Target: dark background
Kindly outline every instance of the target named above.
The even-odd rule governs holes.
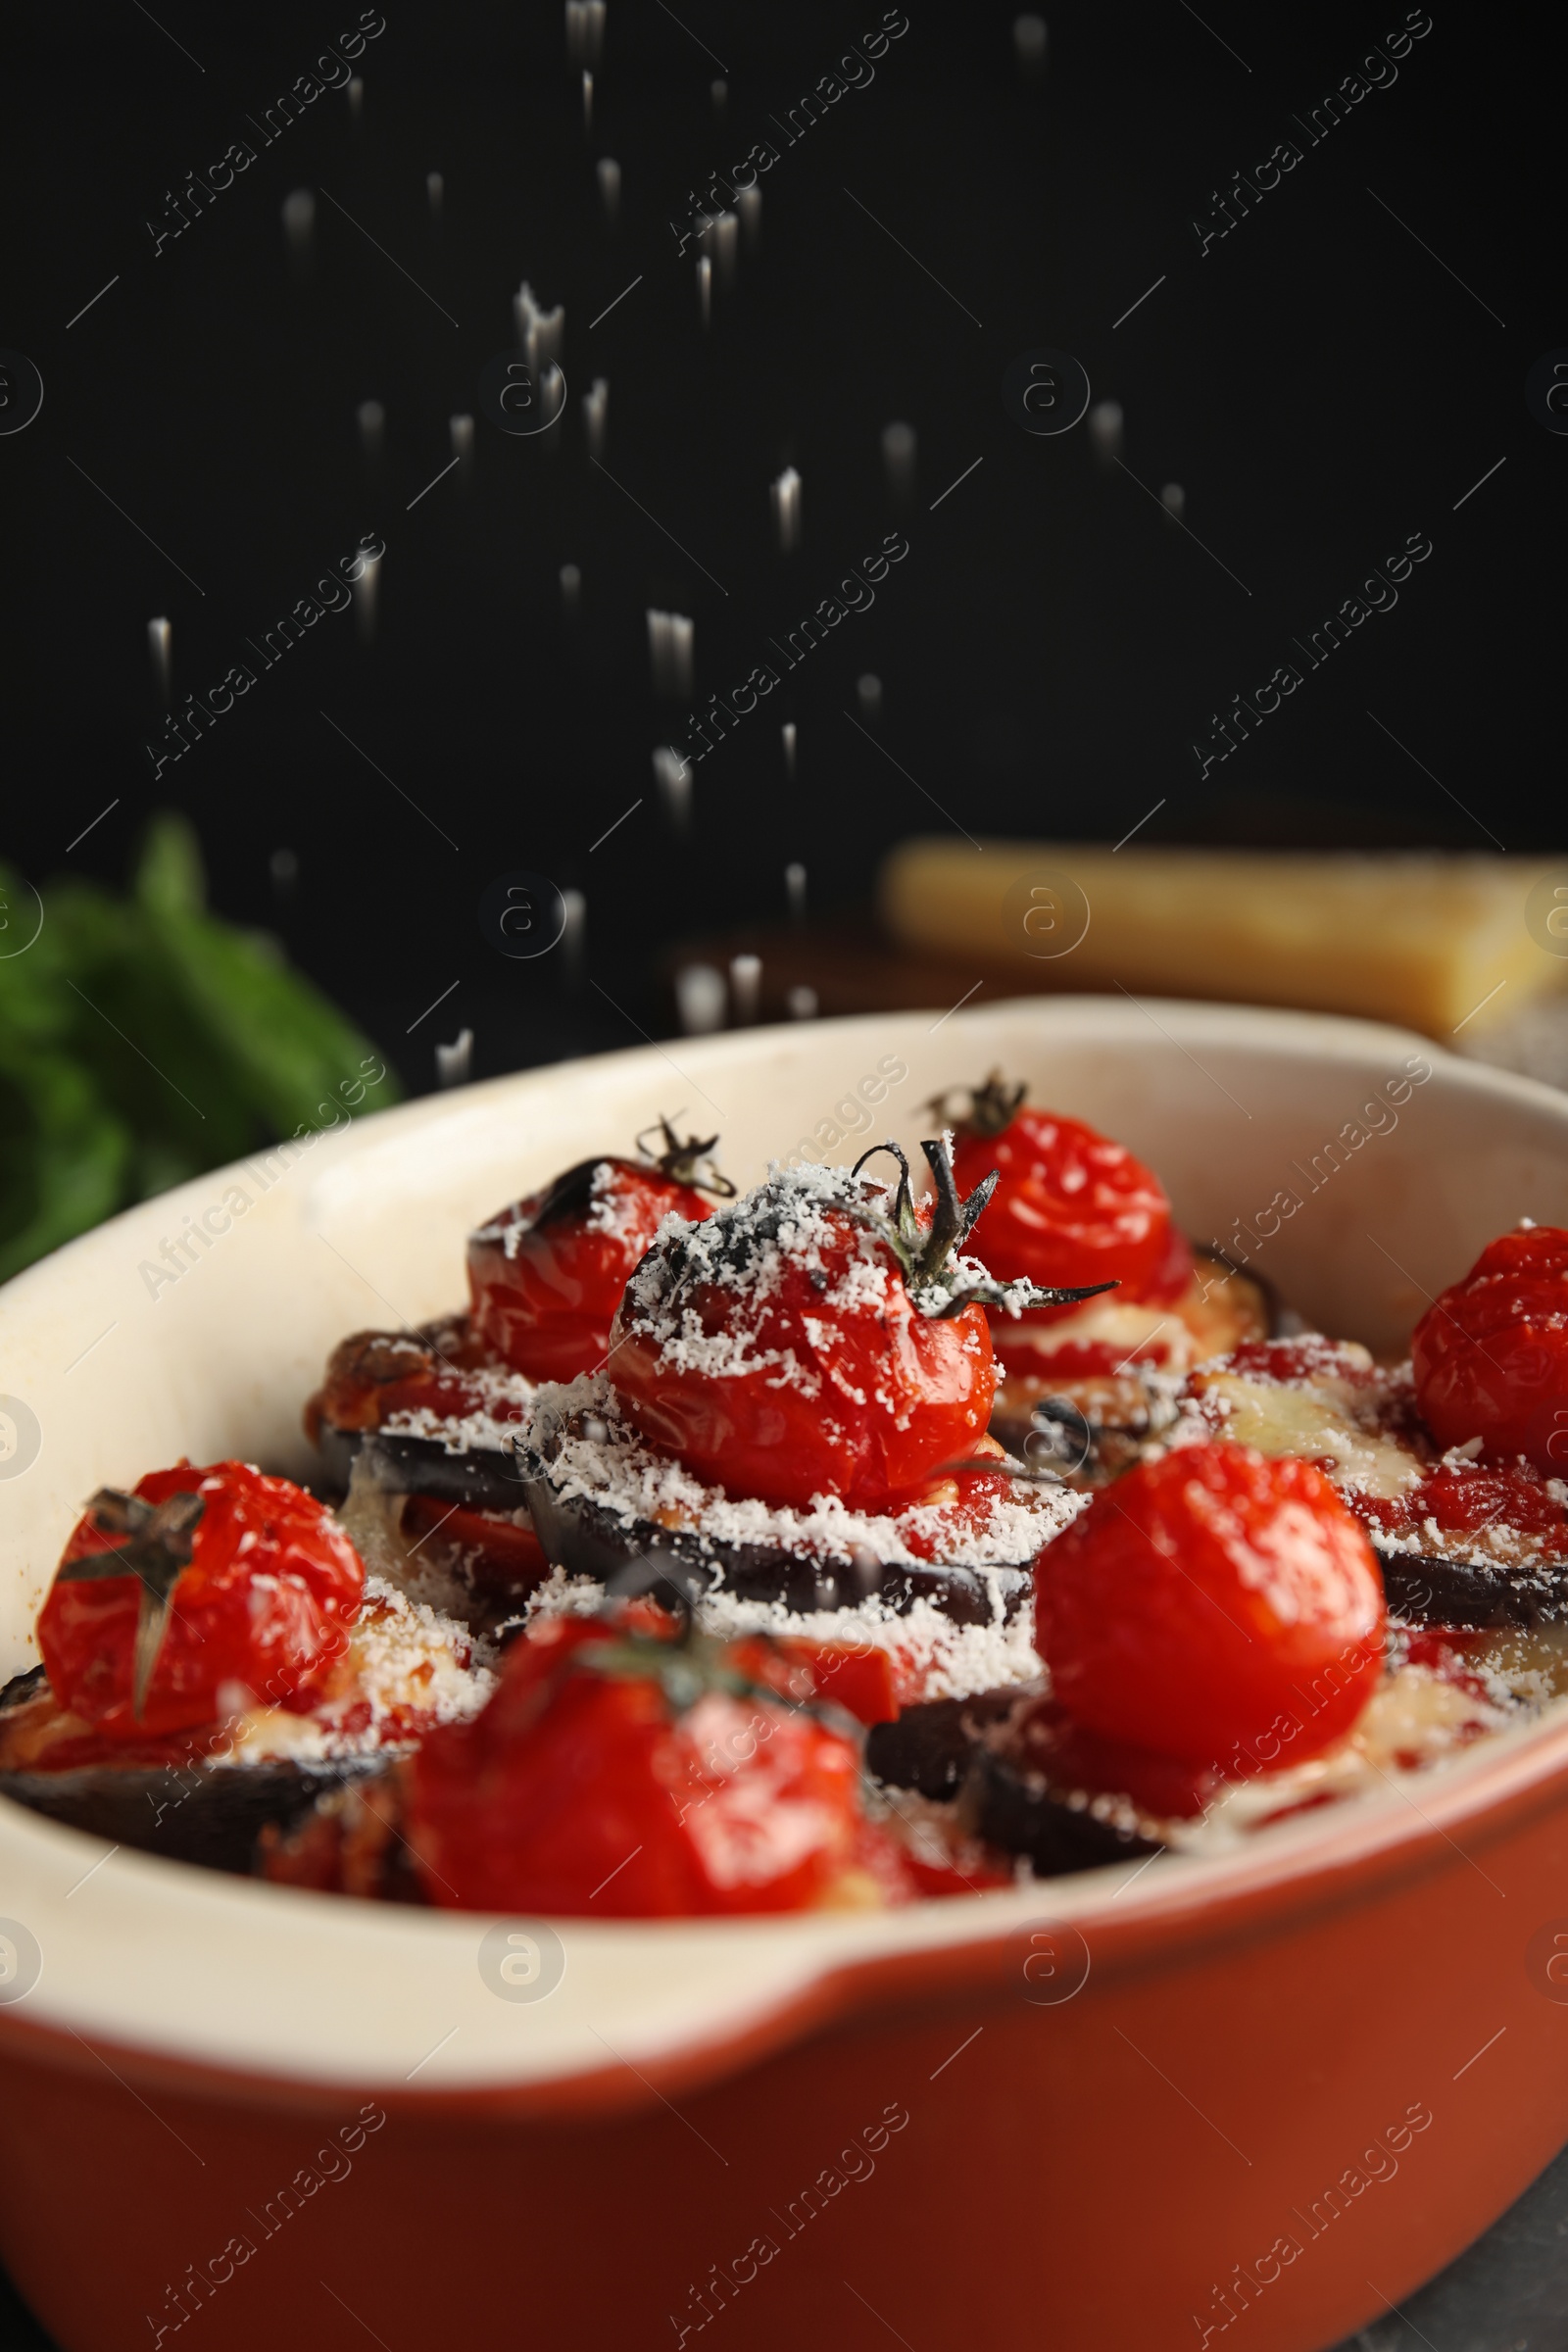
[[[42,414],[0,447],[7,598],[2,854],[39,883],[69,867],[120,881],[150,810],[177,806],[198,824],[221,911],[279,929],[297,960],[370,1028],[416,1090],[433,1083],[433,1041],[472,1025],[479,1075],[667,1028],[661,963],[678,939],[782,915],[786,861],[805,860],[816,914],[864,906],[879,857],[901,834],[944,828],[1115,840],[1157,804],[1141,840],[1560,847],[1554,663],[1567,444],[1531,420],[1522,390],[1531,363],[1568,340],[1560,256],[1561,21],[1446,0],[1386,86],[1313,148],[1294,125],[1406,12],[1053,5],[1044,73],[1020,69],[1009,8],[908,0],[909,31],[793,147],[774,124],[883,11],[838,6],[611,0],[589,134],[557,3],[434,7],[394,0],[361,59],[363,114],[329,91],[269,147],[250,125],[360,12],[357,7],[16,11],[0,103],[9,238],[0,336],[43,372]],[[678,840],[658,808],[649,756],[685,718],[652,694],[645,610],[696,619],[696,703],[727,691],[898,522],[910,555],[697,772],[693,830]],[[1561,2342],[1563,2183],[1553,2174],[1453,2279],[1363,2341],[1468,2351]],[[385,538],[375,642],[329,614],[156,785],[144,745],[160,731],[146,622],[172,620],[175,699],[201,694],[368,531]],[[1190,744],[1415,531],[1435,545],[1402,592],[1235,758],[1200,781]],[[564,422],[536,440],[507,439],[477,410],[479,369],[514,345],[512,297],[522,279],[565,312]],[[702,329],[692,262],[669,228],[760,137],[783,150],[764,177],[760,243]],[[1125,416],[1124,471],[1097,457],[1087,428],[1033,439],[1003,409],[1007,362],[1040,345],[1070,351]],[[504,960],[476,920],[485,886],[521,867],[587,895],[587,968]],[[1190,221],[1285,136],[1306,149],[1296,171],[1202,257]],[[243,137],[259,159],[154,258],[166,198]],[[879,435],[897,417],[919,434],[913,503],[892,507]],[[805,543],[778,551],[767,485],[788,463],[804,477]],[[318,192],[309,271],[290,267],[280,207],[297,188]],[[608,479],[589,465],[580,402],[596,374],[609,379]],[[863,671],[882,679],[877,750],[844,720]],[[450,460],[449,417],[475,415],[475,463],[416,498]],[[368,465],[355,422],[362,400],[385,404],[384,459]],[[619,226],[604,222],[594,165],[609,154],[623,171]],[[563,618],[559,569],[581,566],[581,619]],[[799,724],[799,775],[786,782],[778,728]],[[1158,507],[1167,481],[1186,491],[1185,533]],[[292,892],[272,879],[277,850],[300,860]]]
[[[480,1074],[665,1025],[658,956],[681,935],[783,913],[785,862],[808,863],[813,912],[859,906],[892,839],[942,827],[1115,839],[1163,800],[1139,839],[1553,847],[1555,577],[1568,445],[1531,420],[1522,392],[1529,365],[1567,338],[1554,253],[1563,31],[1547,18],[1440,2],[1431,31],[1318,147],[1292,125],[1405,11],[1282,12],[1053,7],[1044,74],[1019,69],[1009,7],[911,5],[908,32],[792,148],[773,126],[881,7],[778,6],[611,4],[589,136],[559,5],[389,6],[362,58],[363,116],[330,91],[268,148],[249,125],[359,11],[159,9],[163,30],[127,5],[24,17],[0,103],[11,222],[2,339],[34,359],[47,386],[42,415],[0,450],[11,590],[2,851],[41,883],[112,799],[69,864],[120,879],[149,808],[177,804],[199,824],[221,911],[281,928],[294,955],[372,1029],[416,1088],[433,1081],[432,1042],[472,1024]],[[694,831],[679,842],[658,809],[649,754],[686,715],[653,697],[644,613],[651,605],[695,618],[697,701],[730,689],[893,523],[878,437],[895,416],[919,433],[909,558],[696,773]],[[329,614],[155,786],[145,745],[159,730],[146,621],[172,620],[175,699],[201,693],[368,530],[385,537],[375,644]],[[1435,553],[1254,740],[1200,783],[1191,742],[1416,530]],[[522,279],[565,313],[566,416],[541,439],[507,439],[477,412],[480,368],[514,345],[511,299]],[[702,331],[692,265],[667,225],[764,135],[783,151],[763,179],[761,244]],[[1033,439],[1003,410],[1003,369],[1037,345],[1069,350],[1125,415],[1124,470],[1097,460],[1087,428]],[[587,894],[588,976],[501,958],[478,931],[484,885],[518,867]],[[1201,258],[1190,220],[1287,135],[1304,160]],[[243,136],[260,158],[154,259],[166,197]],[[310,275],[292,273],[279,213],[290,190],[327,188],[368,236],[318,194]],[[789,463],[805,479],[805,544],[789,557],[774,544],[767,484]],[[598,373],[611,384],[607,464],[628,496],[588,464],[580,399]],[[939,808],[845,721],[862,670],[883,680],[879,739]],[[407,507],[449,460],[452,414],[475,414],[476,461]],[[621,224],[603,223],[593,167],[607,153],[622,166]],[[355,421],[367,397],[386,407],[385,460],[367,466]],[[564,625],[558,577],[582,568],[581,625]],[[783,776],[780,719],[800,726],[799,779]],[[1169,480],[1185,488],[1187,536],[1156,502]],[[301,860],[291,897],[270,875],[279,847]],[[454,979],[461,986],[410,1040],[407,1028]],[[446,178],[440,225],[425,197],[428,170]]]

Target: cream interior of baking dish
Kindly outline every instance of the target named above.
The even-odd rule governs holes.
[[[176,1458],[238,1455],[298,1473],[309,1463],[299,1413],[330,1345],[351,1328],[423,1320],[462,1298],[464,1236],[503,1202],[596,1150],[623,1150],[662,1111],[721,1137],[723,1165],[743,1185],[799,1152],[846,1161],[889,1134],[912,1150],[933,1127],[927,1098],[999,1065],[1047,1102],[1118,1137],[1159,1171],[1190,1235],[1250,1258],[1312,1325],[1384,1350],[1398,1348],[1429,1298],[1519,1216],[1568,1223],[1568,1099],[1443,1054],[1410,1034],[1348,1021],[1238,1008],[1079,998],[733,1033],[526,1073],[337,1127],[148,1202],[59,1252],[0,1293],[0,1673],[33,1662],[32,1622],[81,1497]],[[0,1802],[0,1914],[23,1923],[43,1955],[27,2013],[92,2034],[255,2070],[437,2087],[569,2075],[726,2035],[848,1962],[1092,1915],[1125,1871],[879,1916],[609,1927],[564,1922],[564,1976],[546,1999],[498,2000],[477,1968],[484,1920],[375,1908],[232,1881],[106,1847]],[[1165,1903],[1172,1873],[1298,1870],[1330,1830],[1318,1818],[1271,1833],[1266,1852],[1147,1868],[1118,1910]],[[1464,1803],[1475,1773],[1525,1770],[1524,1745],[1560,1735],[1551,1722],[1489,1742],[1422,1789],[1423,1818]],[[1396,1841],[1408,1812],[1394,1794],[1370,1806],[1367,1837]],[[185,1270],[171,1278],[163,1247],[185,1235]],[[1413,1058],[1431,1073],[1400,1095]]]

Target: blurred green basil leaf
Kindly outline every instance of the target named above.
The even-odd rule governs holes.
[[[43,927],[29,947],[0,958],[0,1280],[118,1210],[301,1129],[331,1126],[400,1099],[398,1079],[363,1033],[290,965],[278,942],[266,933],[239,929],[207,910],[204,867],[195,831],[183,817],[165,813],[151,824],[127,898],[73,877],[45,890]],[[0,863],[0,941],[31,920],[32,893],[12,870]]]

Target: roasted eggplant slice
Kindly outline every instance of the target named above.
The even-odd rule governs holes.
[[[346,1492],[356,1456],[366,1451],[380,1483],[391,1491],[418,1493],[478,1509],[515,1510],[521,1500],[515,1462],[505,1443],[522,1431],[530,1408],[533,1385],[500,1361],[475,1334],[470,1317],[456,1314],[409,1333],[368,1332],[352,1335],[333,1349],[324,1381],[306,1408],[305,1429],[322,1456],[327,1483]]]
[[[1013,1689],[980,1693],[970,1698],[930,1700],[904,1708],[894,1721],[872,1725],[867,1735],[865,1754],[866,1769],[881,1783],[939,1801],[956,1798],[978,1755],[983,1731],[1006,1722],[1018,1705],[1018,1693]]]
[[[995,1331],[1004,1362],[990,1431],[1007,1449],[1039,1468],[1054,1470],[1075,1490],[1092,1490],[1108,1483],[1136,1461],[1148,1441],[1160,1437],[1175,1422],[1175,1386],[1189,1364],[1267,1338],[1280,1329],[1283,1309],[1271,1285],[1211,1250],[1194,1249],[1194,1279],[1188,1293],[1167,1311],[1169,1360],[1149,1361],[1115,1344],[1094,1340],[1095,1303],[1068,1320],[1047,1327],[1063,1351],[1054,1369],[1050,1349],[1041,1351],[1037,1369],[1028,1352],[1008,1344],[1008,1325],[999,1319]]]
[[[1164,1851],[1162,1842],[1097,1811],[1082,1797],[1075,1802],[1052,1789],[1041,1777],[1025,1773],[1005,1756],[982,1748],[975,1761],[967,1797],[975,1834],[1001,1850],[1025,1857],[1038,1877],[1062,1875]]]
[[[1038,1877],[1060,1875],[1162,1849],[1127,1800],[1098,1798],[1069,1787],[1055,1787],[1031,1758],[1023,1734],[1043,1705],[1037,1693],[1004,1690],[907,1707],[895,1722],[874,1726],[866,1737],[866,1769],[885,1786],[912,1789],[927,1799],[956,1801],[968,1829],[988,1844],[1027,1859]]]
[[[390,1493],[422,1494],[476,1510],[514,1511],[526,1502],[520,1466],[514,1453],[476,1447],[457,1451],[438,1439],[375,1432],[348,1431],[324,1425],[318,1443],[330,1486],[337,1492],[348,1492],[356,1461],[363,1459],[380,1486]]]
[[[667,1530],[648,1521],[625,1523],[606,1509],[577,1497],[564,1500],[554,1489],[542,1461],[524,1492],[546,1556],[571,1575],[592,1578],[616,1597],[672,1591],[682,1601],[696,1600],[718,1584],[740,1600],[781,1603],[793,1613],[853,1608],[873,1597],[897,1611],[927,1600],[959,1625],[985,1625],[994,1622],[998,1597],[1007,1617],[1016,1613],[1033,1588],[1028,1566],[989,1569],[883,1563],[868,1555],[836,1559],[756,1544],[737,1544]]]
[[[232,1873],[250,1870],[259,1835],[269,1823],[288,1827],[308,1814],[322,1793],[384,1768],[384,1759],[376,1755],[318,1762],[277,1758],[243,1763],[207,1760],[136,1764],[105,1763],[49,1771],[9,1768],[5,1761],[26,1710],[49,1693],[41,1665],[0,1689],[0,1793],[33,1811],[115,1843]]]
[[[1457,1629],[1522,1628],[1568,1619],[1568,1560],[1538,1556],[1515,1564],[1473,1552],[1468,1558],[1451,1556],[1435,1548],[1393,1549],[1378,1542],[1378,1530],[1370,1530],[1382,1569],[1389,1609],[1407,1623]]]
[[[1408,1622],[1459,1628],[1522,1627],[1568,1617],[1568,1506],[1559,1481],[1544,1479],[1527,1460],[1487,1464],[1465,1448],[1444,1453],[1420,1419],[1407,1367],[1380,1367],[1361,1347],[1310,1335],[1245,1348],[1193,1373],[1184,1408],[1216,1436],[1239,1441],[1269,1454],[1295,1454],[1317,1463],[1340,1488],[1378,1549],[1390,1610]]]
[[[568,1390],[544,1391],[520,1455],[525,1472],[524,1495],[546,1556],[569,1574],[595,1580],[616,1597],[665,1591],[690,1603],[718,1586],[740,1600],[781,1604],[796,1613],[854,1608],[871,1599],[899,1612],[927,1601],[959,1625],[983,1626],[1015,1616],[1033,1591],[1031,1558],[987,1567],[879,1559],[867,1544],[851,1543],[839,1553],[729,1539],[695,1526],[667,1526],[607,1507],[559,1475],[564,1447],[583,1444],[606,1446],[608,1459],[625,1439],[592,1411],[570,1403]],[[1055,1530],[1042,1527],[1041,1543]]]
[[[294,1821],[270,1823],[261,1833],[253,1866],[257,1875],[270,1882],[375,1900],[423,1905],[427,1899],[416,1869],[414,1853],[404,1835],[405,1784],[401,1769],[395,1765],[322,1795],[311,1811]]]

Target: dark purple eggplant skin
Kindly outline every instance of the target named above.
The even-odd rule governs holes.
[[[974,1760],[966,1791],[975,1832],[986,1841],[1028,1860],[1036,1877],[1065,1875],[1166,1850],[1161,1843],[1102,1821],[1088,1810],[1075,1808],[1042,1786],[1020,1775],[1005,1758],[982,1748]]]
[[[206,1762],[190,1766],[96,1765],[52,1772],[0,1772],[0,1793],[35,1812],[117,1844],[238,1875],[251,1871],[257,1838],[269,1823],[290,1828],[328,1790],[384,1768],[384,1756],[317,1763],[280,1759],[248,1763]],[[0,1688],[0,1715],[35,1695],[47,1679],[41,1665]]]
[[[1006,1720],[1018,1703],[1016,1690],[1004,1690],[963,1698],[926,1701],[906,1707],[895,1720],[870,1727],[865,1745],[865,1767],[878,1781],[893,1787],[911,1789],[934,1801],[956,1799],[967,1779],[985,1728]]]
[[[940,1801],[961,1800],[975,1834],[1002,1850],[1026,1857],[1037,1877],[1063,1875],[1164,1849],[1135,1834],[1115,1828],[1046,1788],[1035,1776],[1024,1777],[986,1738],[1033,1698],[1009,1688],[965,1698],[929,1701],[905,1709],[894,1722],[872,1726],[865,1744],[866,1770],[880,1782]]]
[[[1568,1561],[1543,1561],[1526,1570],[1509,1570],[1500,1564],[1480,1566],[1432,1553],[1408,1553],[1383,1549],[1371,1535],[1381,1567],[1389,1611],[1403,1621],[1449,1629],[1479,1630],[1528,1627],[1568,1617]]]
[[[323,1422],[317,1446],[325,1470],[322,1483],[343,1494],[347,1491],[355,1459],[363,1451],[373,1466],[379,1483],[391,1493],[423,1494],[472,1508],[511,1512],[524,1502],[521,1468],[514,1454],[483,1449],[453,1452],[436,1440],[343,1429]]]
[[[524,1494],[541,1545],[553,1564],[602,1583],[616,1596],[664,1593],[687,1605],[718,1583],[740,1599],[782,1603],[793,1612],[854,1608],[874,1595],[895,1610],[906,1610],[918,1599],[928,1599],[956,1623],[981,1625],[993,1622],[992,1577],[1001,1590],[1006,1615],[1014,1615],[1032,1592],[1032,1570],[1025,1566],[981,1572],[963,1568],[912,1567],[831,1560],[762,1544],[708,1542],[644,1522],[624,1523],[612,1513],[584,1500],[563,1501],[550,1481],[548,1459],[532,1446],[518,1449],[527,1474]]]

